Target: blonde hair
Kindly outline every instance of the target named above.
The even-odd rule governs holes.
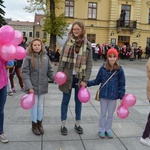
[[[39,52],[40,54],[40,67],[42,67],[42,61],[44,54],[44,48],[42,40],[38,38],[36,38],[32,40],[29,45],[28,49],[28,53],[31,57],[31,65],[33,69],[35,67],[34,60],[34,55],[35,51],[33,49],[33,44],[35,41],[39,41],[41,45],[41,51]]]

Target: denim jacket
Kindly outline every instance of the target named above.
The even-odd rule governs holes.
[[[113,100],[122,99],[122,98],[125,94],[125,76],[124,71],[122,67],[121,66],[109,81],[108,81],[100,91],[100,98],[111,100]],[[108,71],[106,69],[104,64],[99,70],[97,74],[96,79],[92,80],[89,81],[87,85],[88,87],[96,85],[99,85],[100,83],[100,87],[102,86],[113,73],[116,70]]]

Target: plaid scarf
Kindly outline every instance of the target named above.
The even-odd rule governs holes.
[[[82,79],[83,76],[86,76],[85,69],[86,71],[86,63],[87,57],[86,55],[87,41],[85,38],[79,39],[81,40],[76,40],[72,38],[70,38],[66,44],[64,48],[64,52],[62,56],[62,62],[65,62],[63,63],[68,65],[67,66],[69,69],[72,65],[77,73],[77,78]],[[77,58],[76,56],[77,53]]]

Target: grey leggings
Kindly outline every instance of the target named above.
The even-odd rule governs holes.
[[[117,100],[113,100],[101,99],[100,102],[100,114],[99,127],[99,131],[101,132],[106,132],[104,131],[109,132],[110,132],[112,128],[113,116],[116,109]]]

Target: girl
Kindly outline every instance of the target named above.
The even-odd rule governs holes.
[[[28,54],[23,63],[22,73],[23,79],[25,86],[25,91],[29,92],[30,93],[34,93],[35,95],[35,103],[31,110],[32,126],[32,130],[35,135],[39,135],[44,133],[44,130],[42,126],[43,107],[44,94],[48,93],[48,78],[53,81],[54,80],[53,75],[52,67],[51,67],[49,59],[44,50],[42,42],[40,39],[33,39],[28,49]]]
[[[115,72],[115,73],[110,79],[103,87],[100,91],[100,111],[99,130],[99,135],[101,138],[105,138],[105,134],[106,136],[107,134],[108,138],[113,138],[112,131],[112,127],[113,117],[116,107],[116,100],[119,99],[121,100],[125,93],[125,77],[124,72],[122,68],[117,62],[118,57],[118,53],[116,49],[112,48],[108,50],[107,55],[107,59],[106,63],[102,65],[96,77],[96,79],[89,81],[87,86],[92,86],[99,85],[99,83],[101,88],[103,84],[104,84],[111,75]],[[106,114],[106,113],[108,113],[107,117]]]
[[[85,27],[82,21],[75,21],[72,26],[68,36],[68,40],[66,42],[63,47],[61,56],[58,68],[58,71],[60,71],[64,72],[67,76],[67,82],[59,87],[59,89],[63,92],[63,96],[61,106],[61,119],[62,123],[61,128],[61,134],[63,135],[67,135],[68,133],[67,129],[65,126],[66,121],[67,117],[68,106],[71,96],[72,88],[76,89],[75,90],[75,118],[76,122],[74,127],[76,131],[79,135],[83,133],[83,129],[80,125],[81,116],[82,104],[79,100],[77,95],[79,90],[80,86],[86,86],[91,74],[92,66],[92,50],[90,42],[85,38]]]

